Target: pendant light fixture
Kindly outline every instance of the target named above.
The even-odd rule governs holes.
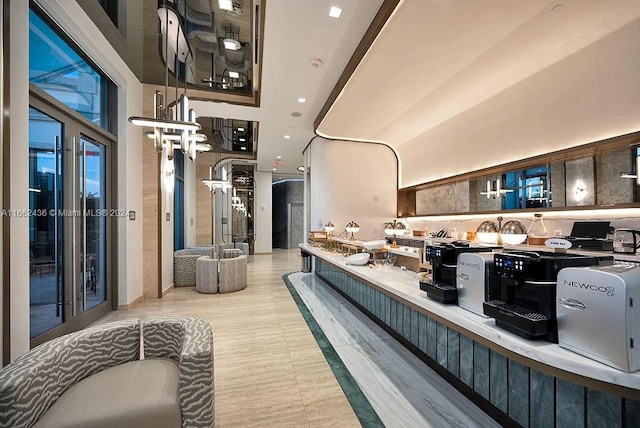
[[[192,62],[193,56],[182,26],[180,16],[174,3],[168,0],[159,0],[158,5],[158,16],[160,20],[164,47],[165,79],[164,95],[161,91],[154,91],[154,113],[153,117],[132,116],[128,118],[129,122],[138,126],[153,128],[153,130],[145,132],[146,137],[153,139],[155,149],[159,154],[166,147],[168,161],[173,159],[174,148],[178,148],[189,157],[190,161],[195,161],[197,151],[208,151],[212,148],[207,144],[203,144],[207,138],[205,134],[200,133],[201,125],[197,123],[195,111],[189,108],[186,87],[188,65]],[[176,77],[176,89],[175,112],[165,103],[168,97],[169,61],[170,46],[175,59],[174,64],[174,73]],[[180,63],[184,68],[184,92],[178,97],[179,76]]]

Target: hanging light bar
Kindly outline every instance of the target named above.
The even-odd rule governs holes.
[[[189,157],[193,162],[197,151],[208,151],[212,148],[207,144],[202,144],[207,138],[205,134],[199,132],[202,128],[196,120],[195,112],[189,109],[188,99],[185,92],[178,99],[176,82],[176,116],[178,120],[174,120],[171,111],[165,104],[165,99],[168,87],[169,57],[170,52],[175,55],[174,71],[177,81],[178,77],[178,62],[184,63],[185,67],[193,60],[192,53],[181,24],[178,10],[173,2],[162,0],[158,2],[158,15],[161,26],[162,39],[164,46],[163,52],[166,72],[165,76],[165,96],[159,91],[154,92],[154,112],[153,117],[132,116],[127,119],[133,125],[152,128],[154,130],[145,132],[146,136],[154,140],[154,146],[157,152],[161,152],[166,147],[168,160],[172,160],[174,149],[178,148],[185,153],[189,153]],[[186,92],[186,75],[185,77],[185,90]],[[175,141],[179,142],[176,148]]]
[[[219,171],[218,170],[220,177],[216,178],[213,178],[213,169],[212,165],[210,168],[209,179],[202,179],[203,184],[207,185],[212,193],[217,189],[221,189],[224,193],[228,189],[233,188],[232,184],[229,180],[225,180],[226,172],[223,166]]]
[[[146,127],[155,127],[179,130],[190,131],[198,131],[202,129],[199,123],[186,122],[142,117],[135,116],[131,116],[128,120],[134,125]]]
[[[232,185],[229,181],[209,178],[211,179],[202,179],[203,184],[207,185],[212,191],[219,188],[224,190],[228,189],[232,187]]]
[[[181,142],[181,133],[169,132],[162,132],[162,141],[168,141]],[[194,133],[189,135],[189,140],[193,142],[200,143],[204,142],[208,140],[206,134],[200,133]],[[150,139],[156,139],[154,131],[147,131],[143,134]],[[205,150],[210,152],[210,149]],[[179,143],[178,148],[181,147]]]

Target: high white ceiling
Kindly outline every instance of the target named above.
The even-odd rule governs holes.
[[[420,146],[420,154],[428,153],[428,145],[439,144],[429,136],[443,136],[433,130],[450,127],[468,112],[508,93],[519,105],[507,124],[508,128],[530,115],[543,122],[548,100],[532,96],[519,100],[524,92],[520,88],[541,77],[553,80],[554,66],[580,53],[592,58],[579,60],[591,67],[589,78],[597,79],[600,54],[594,55],[587,48],[627,25],[640,22],[640,2],[636,0],[487,0],[473,1],[401,0],[399,4],[318,127],[317,132],[331,137],[385,142],[407,158]],[[302,151],[315,134],[313,123],[373,18],[382,4],[383,0],[266,0],[261,107],[255,108],[220,103],[194,102],[199,116],[217,116],[259,121],[258,170],[272,171],[278,156],[282,157],[273,178],[295,172],[303,162]],[[464,149],[467,162],[425,177],[432,179],[490,166],[488,160],[478,161],[475,141],[465,141],[445,149],[457,158]],[[549,139],[541,150],[556,150],[569,141],[566,135],[560,136],[556,128],[568,127],[559,119],[555,129],[546,130],[548,134],[558,134],[558,144]],[[557,90],[560,95],[572,80],[571,76],[557,76]],[[499,151],[505,142],[497,137],[493,147],[491,141],[482,141],[482,148]],[[336,19],[327,16],[332,5],[343,7],[342,18]],[[487,114],[507,115],[502,103]],[[416,168],[415,159],[400,159],[410,168]],[[310,64],[313,58],[319,58],[323,64],[316,69]],[[498,135],[505,126],[504,122],[495,124]],[[444,149],[438,146],[433,153],[441,157]],[[619,125],[612,133],[630,131]],[[299,96],[307,99],[305,104],[298,103]],[[512,161],[504,157],[490,161]],[[569,69],[579,73],[578,64]],[[301,113],[300,117],[292,117],[293,112]]]
[[[528,0],[512,1],[494,0],[445,2],[430,0],[404,0],[400,5],[345,88],[339,100],[319,128],[328,135],[382,140],[397,146],[458,114],[476,105],[590,44],[635,19],[640,11],[640,2],[633,0],[589,1],[567,0]],[[362,108],[364,99],[369,99],[366,110]]]
[[[550,103],[550,90],[560,96],[587,76],[596,84],[585,90],[603,93],[598,100],[603,115],[623,98],[608,87],[610,80],[603,70],[616,66],[607,63],[613,61],[633,63],[638,56],[633,52],[612,54],[610,59],[605,49],[587,49],[627,26],[637,33],[640,20],[640,2],[636,0],[490,0],[470,1],[402,0],[319,126],[317,132],[333,137],[387,142],[398,152],[404,165],[412,169],[420,167],[438,172],[425,172],[419,179],[435,179],[489,166],[488,162],[500,160],[495,156],[483,163],[477,162],[479,152],[500,153],[503,161],[511,161],[503,153],[532,156],[532,149],[513,152],[513,144],[524,143],[523,135],[537,132],[546,151],[558,150],[562,144],[574,143],[566,133],[575,128],[587,129],[590,123],[578,123],[582,118],[568,116],[572,123],[558,121],[554,128],[544,126],[565,110],[578,111],[583,107],[568,104],[579,102],[580,93],[567,100],[557,99]],[[491,126],[497,129],[486,140],[471,131],[464,135],[451,129],[462,124],[480,131]],[[584,143],[634,130],[621,125],[609,135],[586,134]],[[470,111],[483,109],[485,122],[459,119],[480,117]],[[553,67],[561,63],[570,63],[572,74],[553,73],[569,67]],[[495,99],[512,100],[511,109]],[[518,136],[510,141],[500,136],[507,133]],[[541,86],[542,77],[551,82]],[[422,159],[421,164],[415,159],[418,154]],[[580,62],[589,70],[580,69]]]

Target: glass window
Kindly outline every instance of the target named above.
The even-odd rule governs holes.
[[[108,113],[109,109],[109,86],[113,84],[85,59],[59,35],[31,8],[30,12],[29,37],[29,81],[84,117],[105,129],[113,132],[109,127]]]
[[[550,206],[548,202],[548,193],[549,189],[548,184],[548,167],[546,165],[507,173],[503,175],[503,180],[504,184],[508,190],[503,197],[502,202],[502,209],[540,208]]]

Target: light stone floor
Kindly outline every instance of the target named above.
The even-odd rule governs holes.
[[[273,254],[252,256],[248,265],[248,283],[247,288],[236,293],[207,295],[197,293],[194,287],[176,288],[161,299],[145,300],[127,311],[113,312],[99,321],[103,322],[125,318],[176,314],[201,317],[211,322],[214,339],[214,363],[216,427],[358,427],[360,424],[282,279],[283,274],[301,270],[300,250],[274,250]]]
[[[246,289],[236,293],[208,295],[198,294],[193,287],[176,288],[162,299],[145,300],[128,311],[113,312],[99,322],[135,317],[176,314],[203,317],[213,326],[214,344],[216,427],[354,427],[360,424],[282,279],[283,274],[300,271],[300,250],[274,250],[273,254],[252,256],[248,268],[248,284]],[[497,426],[494,422],[383,331],[313,275],[298,273],[290,276],[290,280],[377,413],[387,427],[446,427]]]
[[[313,274],[297,273],[289,276],[290,281],[352,375],[386,427],[498,427],[499,425],[386,332]]]

